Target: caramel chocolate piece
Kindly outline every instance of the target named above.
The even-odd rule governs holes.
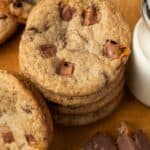
[[[120,135],[119,136],[117,140],[117,142],[119,150],[138,150],[138,148],[133,138],[131,137],[130,136],[132,132],[130,131],[132,131],[131,128],[129,128],[126,122],[122,122],[120,127],[119,130]]]
[[[47,58],[52,57],[56,55],[57,49],[55,45],[49,44],[44,44],[39,46],[40,53],[43,58]]]
[[[111,40],[107,40],[104,46],[103,53],[103,55],[109,58],[116,59],[120,57],[124,50],[124,47],[121,47],[120,44],[119,44],[116,42]]]
[[[6,19],[8,17],[5,15],[0,13],[0,19]]]
[[[138,148],[138,150],[150,150],[150,143],[148,139],[145,134],[144,134],[142,130],[138,130],[138,132],[137,130],[134,136],[135,142]]]
[[[70,77],[73,75],[74,69],[74,64],[73,63],[62,60],[58,65],[56,69],[56,73],[63,76]]]
[[[2,138],[3,136],[4,143],[10,143],[14,142],[14,138],[12,132],[11,131],[7,131],[7,132],[2,133]]]
[[[35,137],[31,134],[25,134],[25,137],[29,145],[34,145],[36,142]]]
[[[127,122],[121,122],[120,126],[119,131],[120,134],[131,135],[133,134],[133,130],[130,125],[129,126]]]
[[[59,9],[60,17],[65,21],[70,21],[71,20],[73,16],[76,11],[76,9],[68,5],[61,2],[59,4]]]
[[[88,7],[83,13],[83,25],[84,25],[88,26],[93,25],[99,22],[99,18],[97,9],[95,8],[97,7],[92,6],[90,7]]]
[[[20,0],[13,0],[13,6],[17,8],[21,8],[22,6],[22,1]]]
[[[117,140],[118,148],[120,150],[139,150],[136,144],[133,139],[129,136],[124,134],[123,134],[119,136]]]
[[[96,134],[96,135],[91,138],[91,140],[89,140],[87,144],[84,146],[84,150],[117,150],[117,148],[113,140],[110,136],[99,133]]]

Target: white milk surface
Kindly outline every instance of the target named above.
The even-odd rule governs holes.
[[[139,45],[143,51],[144,54],[146,58],[148,58],[150,61],[150,28],[148,28],[146,24],[145,24],[143,21],[140,25],[139,29],[141,30],[138,30],[138,35]]]

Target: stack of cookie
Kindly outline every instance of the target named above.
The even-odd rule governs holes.
[[[130,52],[130,30],[126,22],[118,9],[108,0],[72,0],[64,1],[46,0],[40,2],[33,10],[29,16],[24,34],[23,34],[20,46],[20,50],[19,59],[21,72],[32,81],[48,100],[50,102],[50,106],[53,110],[53,117],[55,122],[69,126],[76,125],[83,125],[92,123],[109,115],[118,105],[122,99],[124,82],[125,80],[124,74],[127,62]]]
[[[26,24],[26,20],[27,20],[29,14],[33,7],[39,0],[30,1],[28,0],[0,0],[0,44],[2,44],[16,31],[19,24]]]

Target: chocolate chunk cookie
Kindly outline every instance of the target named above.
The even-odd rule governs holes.
[[[20,68],[23,74],[27,75],[39,88],[44,90],[43,94],[49,99],[51,99],[50,92],[63,96],[83,96],[91,94],[101,90],[118,76],[119,72],[118,70],[124,66],[129,55],[130,37],[130,30],[119,11],[108,1],[71,1],[71,0],[66,3],[62,1],[58,2],[53,0],[45,0],[38,4],[32,12],[28,20],[27,25],[20,44]],[[62,102],[58,101],[56,102],[60,103]]]
[[[0,8],[4,9],[2,10],[14,16],[16,20],[20,22],[21,23],[25,23],[28,17],[28,16],[32,9],[36,4],[37,3],[39,3],[37,2],[41,0],[1,0],[0,5],[1,5]]]
[[[17,77],[5,71],[0,71],[0,126],[0,149],[5,150],[47,150],[52,138],[53,132],[52,122],[50,113],[43,99],[35,89],[29,84],[25,83]]]
[[[107,0],[67,0],[69,1],[61,0],[44,0],[37,4],[29,16],[25,30],[20,43],[19,60],[21,72],[30,80],[32,81],[48,100],[56,104],[54,116],[54,120],[58,123],[66,125],[82,125],[94,122],[103,118],[112,112],[118,105],[121,99],[119,95],[116,95],[117,98],[115,102],[113,93],[117,92],[118,87],[122,91],[124,83],[124,73],[127,61],[130,54],[130,44],[131,36],[129,27],[119,10],[114,5],[114,4]],[[109,105],[105,106],[100,104],[106,104],[107,100],[103,97],[108,97],[109,94]],[[87,109],[89,104],[91,106],[89,110]],[[120,80],[120,84],[118,84],[118,80]],[[72,108],[76,108],[76,110],[72,110]]]
[[[14,21],[13,17],[4,13],[0,10],[0,44],[4,43],[12,34],[16,31],[17,27],[18,24]]]

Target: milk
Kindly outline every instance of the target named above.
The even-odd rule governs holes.
[[[138,35],[138,39],[139,45],[141,49],[145,55],[146,58],[150,60],[150,30],[147,26],[144,21],[141,21],[141,24],[139,26]]]
[[[135,28],[133,35],[132,49],[132,53],[127,70],[127,84],[130,90],[135,97],[142,103],[148,106],[150,106],[150,30],[144,21],[144,20],[142,17],[138,22]]]

